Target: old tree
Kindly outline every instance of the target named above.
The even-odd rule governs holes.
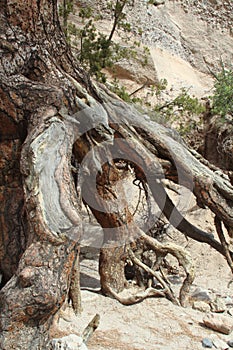
[[[104,231],[104,243],[101,249],[99,266],[102,292],[126,304],[137,302],[148,296],[165,295],[175,302],[184,304],[185,296],[194,277],[193,266],[188,253],[174,244],[163,244],[147,234],[149,224],[139,227],[135,222],[124,191],[116,184],[130,172],[135,182],[145,192],[148,199],[153,197],[161,211],[179,231],[194,239],[207,244],[226,257],[228,263],[232,270],[232,253],[228,248],[228,238],[232,237],[233,221],[233,188],[227,176],[219,171],[186,146],[175,133],[147,119],[134,109],[111,94],[102,86],[93,83],[79,66],[67,45],[58,20],[56,0],[0,0],[1,21],[0,62],[0,116],[1,120],[0,139],[0,151],[1,181],[0,186],[1,212],[0,259],[1,276],[0,309],[1,349],[46,349],[49,341],[49,329],[54,317],[66,299],[70,299],[76,312],[79,307],[79,281],[78,262],[80,237],[82,232],[81,200],[88,206]],[[172,181],[180,183],[193,191],[199,203],[210,208],[214,213],[219,240],[215,239],[213,235],[202,231],[185,220],[167,195],[162,183],[163,176]],[[145,265],[135,253],[138,245],[154,251],[157,257],[157,265],[167,253],[173,254],[184,268],[186,275],[178,301],[156,270]],[[125,298],[120,295],[125,285],[125,261],[129,261],[155,276],[161,283],[163,289],[157,290],[150,286]],[[224,237],[222,227],[223,223],[226,230]]]

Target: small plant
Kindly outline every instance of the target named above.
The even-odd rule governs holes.
[[[174,107],[177,107],[181,114],[181,115],[185,113],[186,114],[191,117],[194,115],[198,115],[204,112],[204,107],[198,100],[198,98],[189,95],[187,90],[183,88],[182,90],[181,88],[181,93],[174,99],[173,103]]]
[[[142,103],[141,99],[136,97],[131,97],[131,96],[127,91],[125,86],[120,85],[120,84],[119,80],[115,78],[111,83],[109,86],[109,89],[117,95],[123,100],[126,102],[133,103]]]
[[[164,124],[173,125],[179,132],[182,136],[186,136],[189,133],[202,127],[202,121],[200,117],[205,110],[204,106],[200,103],[196,97],[189,95],[187,90],[183,88],[180,93],[177,97],[170,101],[165,102],[157,104],[154,108],[156,119],[159,114],[161,116]],[[156,96],[160,99],[161,92],[166,90],[167,83],[165,79],[164,81],[161,81],[161,84],[156,92]]]
[[[223,63],[222,64],[222,69],[220,73],[214,75],[215,79],[214,88],[214,94],[210,98],[212,101],[212,114],[216,115],[220,115],[224,119],[228,113],[229,114],[233,117],[233,70],[232,68],[228,69],[225,67]]]
[[[118,62],[123,59],[129,59],[137,56],[136,47],[140,46],[140,42],[135,41],[132,46],[123,46],[112,41],[113,37],[116,31],[120,29],[119,35],[121,36],[122,41],[129,41],[129,37],[127,35],[131,30],[131,26],[126,20],[126,15],[124,12],[125,5],[134,6],[134,0],[125,0],[107,1],[106,6],[110,12],[112,17],[113,23],[111,28],[109,34],[104,34],[98,31],[94,24],[103,17],[99,16],[94,16],[92,9],[89,7],[82,8],[79,12],[79,16],[82,21],[82,26],[78,27],[73,24],[68,22],[68,16],[73,10],[73,1],[64,0],[63,4],[60,8],[60,14],[63,20],[63,26],[68,42],[71,42],[71,37],[73,45],[78,49],[77,57],[89,74],[104,82],[106,81],[106,76],[103,71],[104,68],[112,68],[116,62]],[[145,47],[144,50],[143,60],[141,63],[144,67],[148,61],[148,55],[149,49]],[[126,37],[123,37],[125,33]]]

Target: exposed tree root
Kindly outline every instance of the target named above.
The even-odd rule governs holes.
[[[100,320],[100,315],[98,314],[96,314],[84,330],[82,334],[82,338],[84,343],[86,344],[89,340],[97,328],[98,328]]]
[[[156,252],[157,255],[165,257],[168,253],[172,255],[178,260],[179,264],[183,267],[186,274],[186,277],[184,281],[180,290],[179,299],[181,305],[185,307],[187,295],[189,293],[190,287],[195,277],[195,268],[190,255],[187,251],[181,247],[173,243],[166,243],[164,244],[151,237],[147,235],[142,231],[140,231],[141,236],[140,238],[146,246]]]
[[[165,297],[166,295],[166,291],[164,290],[156,290],[155,288],[151,287],[146,289],[146,290],[133,294],[129,296],[123,296],[116,292],[115,292],[113,288],[112,288],[108,285],[106,285],[106,288],[108,288],[108,295],[111,296],[120,302],[121,304],[126,305],[131,305],[142,302],[145,299],[151,297]]]
[[[75,259],[71,275],[71,279],[69,291],[69,298],[71,302],[72,306],[73,309],[76,315],[81,313],[82,309],[81,304],[81,300],[80,281],[80,269],[79,262],[80,246],[78,249],[78,253],[76,259]]]
[[[226,240],[223,232],[222,227],[221,221],[216,215],[215,218],[215,224],[216,230],[223,248],[227,262],[233,274],[233,260],[232,255],[229,249],[229,245]]]
[[[162,261],[161,257],[165,257],[168,253],[172,255],[179,261],[179,265],[183,267],[186,274],[186,277],[183,282],[179,295],[179,301],[175,296],[164,276],[162,276],[156,271],[145,264],[139,259],[136,257],[131,248],[128,249],[128,253],[129,257],[133,263],[141,268],[156,278],[161,285],[163,289],[158,290],[152,287],[149,287],[144,290],[132,295],[128,296],[123,296],[118,293],[107,283],[105,285],[105,291],[108,295],[113,297],[121,303],[125,305],[131,305],[140,302],[149,297],[165,297],[172,301],[176,305],[186,306],[187,295],[188,295],[191,285],[194,280],[195,274],[195,268],[192,261],[190,254],[181,247],[175,244],[171,243],[162,243],[144,233],[145,232],[140,231],[141,236],[140,240],[142,244],[155,252],[157,256],[157,261],[156,268],[160,267]]]
[[[169,286],[160,275],[160,274],[149,267],[136,257],[132,250],[130,248],[129,252],[129,256],[132,262],[136,265],[137,265],[143,269],[151,275],[155,277],[159,283],[163,286],[163,290],[166,297],[174,303],[178,305],[179,303],[170,287]]]

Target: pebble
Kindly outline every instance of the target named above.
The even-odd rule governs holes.
[[[227,296],[226,298],[225,296],[225,301],[226,305],[233,305],[233,299],[231,297]]]
[[[233,308],[231,308],[227,311],[230,316],[233,316]]]
[[[233,340],[229,340],[228,342],[227,340],[227,344],[229,345],[229,347],[233,348]]]
[[[202,342],[202,346],[206,348],[212,348],[213,346],[213,344],[211,340],[207,338],[203,338]]]
[[[213,343],[214,347],[220,350],[225,350],[229,349],[229,348],[228,344],[224,341],[220,339],[216,339],[212,341],[214,342]]]
[[[182,283],[182,280],[180,276],[176,275],[168,275],[167,277],[170,283],[178,285]]]
[[[210,305],[203,301],[195,301],[192,306],[193,309],[198,310],[202,312],[210,312],[211,308],[210,309]]]
[[[213,312],[220,313],[226,311],[227,308],[224,299],[220,298],[216,298],[211,304],[211,308]]]
[[[55,339],[51,340],[49,350],[71,350],[75,349],[80,350],[88,350],[86,346],[83,342],[82,338],[74,334],[70,334],[70,335]]]
[[[205,290],[200,288],[196,288],[191,295],[190,298],[194,300],[200,301],[211,302],[212,300],[210,294],[208,290]]]

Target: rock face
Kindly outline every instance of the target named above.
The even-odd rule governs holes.
[[[232,1],[208,0],[204,1],[198,0],[173,0],[159,1],[159,6],[157,0],[155,5],[147,0],[135,0],[135,7],[126,9],[127,20],[131,25],[133,35],[137,40],[141,41],[143,45],[147,45],[153,51],[152,56],[156,73],[150,68],[152,80],[156,76],[158,79],[167,78],[169,87],[177,90],[184,86],[197,96],[209,95],[213,83],[209,73],[209,69],[216,71],[220,69],[220,58],[226,63],[232,62],[233,54],[233,43],[232,28],[233,21],[232,12],[233,8]],[[101,24],[101,30],[108,32],[111,25],[111,17],[106,8],[106,1],[98,0],[95,7],[97,12],[101,14],[104,9],[105,18]],[[136,78],[137,81],[143,81],[143,69],[141,74],[138,70],[139,66],[137,62],[132,62],[131,67],[132,72],[130,79]],[[125,67],[126,63],[124,61],[122,67],[119,71],[121,74]],[[85,1],[78,1],[79,6],[83,6]],[[184,71],[178,67],[183,65]],[[114,40],[117,40],[117,36],[114,36]],[[89,5],[92,6],[91,0]]]
[[[203,57],[211,59],[213,63],[219,62],[221,52],[222,60],[226,59],[230,60],[233,54],[232,40],[232,12],[233,6],[230,0],[225,2],[219,1],[208,0],[204,2],[199,0],[195,1],[191,0],[181,1],[172,1],[167,0],[164,5],[157,7],[145,4],[148,2],[138,0],[132,12],[128,17],[135,27],[141,25],[143,42],[153,47],[159,47],[171,53],[184,59],[192,64],[201,71],[208,73],[208,68],[204,64]]]
[[[155,50],[154,59],[157,73],[159,78],[166,78],[171,85],[176,89],[182,87],[190,88],[195,95],[209,95],[212,84],[209,75],[209,69],[215,71],[219,69],[219,62],[221,57],[224,62],[231,63],[233,55],[233,40],[231,31],[232,23],[232,4],[229,2],[216,1],[215,6],[212,1],[190,1],[166,1],[165,4],[160,6],[146,5],[144,1],[139,1],[133,12],[134,16],[130,15],[129,19],[135,27],[141,26],[142,30],[142,42]],[[190,68],[188,73],[184,75],[181,68],[174,78],[172,71],[177,69],[177,60],[182,60],[179,64],[183,65],[184,69]],[[198,85],[199,92],[192,87]],[[169,72],[167,75],[164,66],[165,64]],[[162,54],[164,60],[158,60]]]

